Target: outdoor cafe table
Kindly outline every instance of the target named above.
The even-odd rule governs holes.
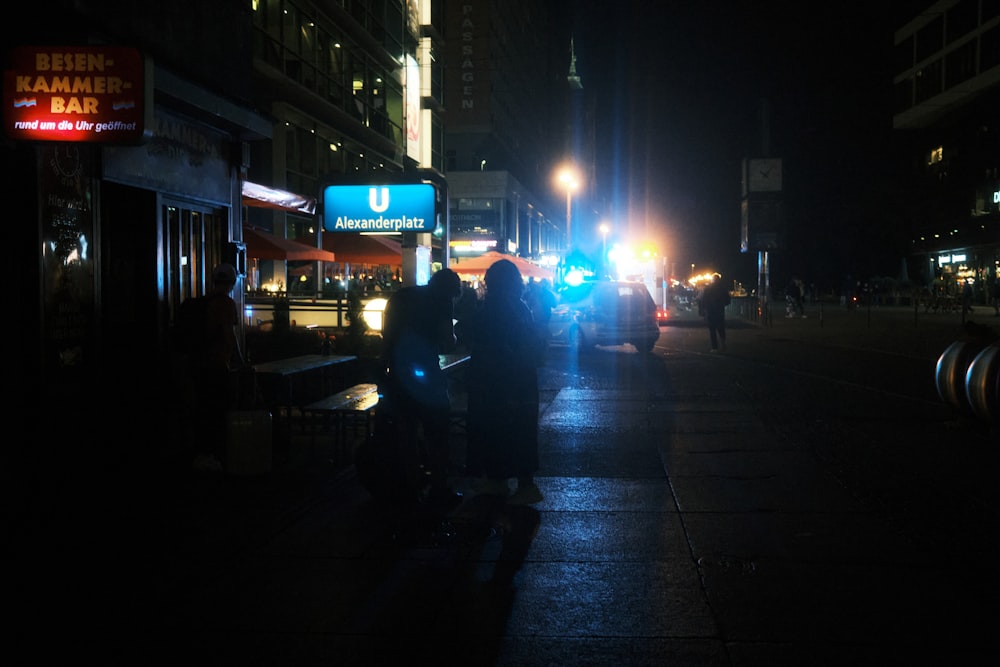
[[[335,390],[337,382],[344,383],[344,365],[357,359],[355,355],[335,355],[309,354],[253,364],[254,369],[264,395],[265,404],[275,412],[274,417],[276,424],[275,432],[283,435],[288,439],[284,444],[290,444],[292,410]]]
[[[471,358],[469,354],[443,354],[439,355],[439,363],[442,370],[446,373],[452,373],[461,370],[467,365]]]

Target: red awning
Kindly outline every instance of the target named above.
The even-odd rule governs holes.
[[[337,258],[334,253],[288,239],[281,238],[267,232],[244,225],[243,230],[243,240],[247,249],[247,257],[268,260],[313,261],[335,262]]]
[[[274,209],[300,213],[315,214],[317,199],[273,188],[243,180],[241,185],[242,195],[242,202],[244,206]]]
[[[399,268],[402,264],[402,249],[399,237],[353,233],[337,233],[327,232],[323,235],[323,248],[335,254],[338,262],[373,266],[386,265]],[[301,237],[295,240],[301,243],[311,244],[316,241]]]

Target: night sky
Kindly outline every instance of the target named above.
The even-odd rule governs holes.
[[[785,247],[771,251],[772,285],[793,275],[837,288],[844,275],[896,275],[903,251],[885,228],[891,212],[892,40],[897,23],[891,16],[890,3],[811,3],[802,2],[706,3],[667,3],[660,0],[625,0],[621,2],[577,3],[572,6],[578,72],[595,107],[598,175],[594,196],[607,202],[616,220],[628,218],[631,236],[648,236],[666,247],[671,263],[679,269],[691,265],[719,270],[744,282],[756,283],[757,252],[739,253],[739,235],[742,158],[767,156],[783,158],[787,234]]]

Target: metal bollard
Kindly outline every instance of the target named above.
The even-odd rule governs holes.
[[[937,391],[942,400],[965,413],[971,413],[972,407],[967,397],[965,386],[967,371],[973,360],[987,344],[985,341],[973,340],[955,341],[946,348],[937,361],[935,375],[935,382]]]
[[[981,419],[989,423],[1000,424],[1000,343],[994,342],[983,349],[974,357],[967,369],[964,382],[966,398],[974,413]]]

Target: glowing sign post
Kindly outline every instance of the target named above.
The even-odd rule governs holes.
[[[330,185],[323,188],[323,229],[328,232],[381,233],[410,232],[432,232],[436,225],[436,187],[430,183],[415,184],[361,185]]]
[[[419,161],[420,157],[421,121],[420,66],[412,56],[406,55],[405,65],[406,135],[406,147],[408,156]]]
[[[67,46],[63,47],[17,47],[10,51],[11,68],[4,72],[4,104],[3,119],[6,135],[15,140],[136,144],[141,142],[152,110],[150,88],[145,59],[140,52],[132,48],[108,46]]]

